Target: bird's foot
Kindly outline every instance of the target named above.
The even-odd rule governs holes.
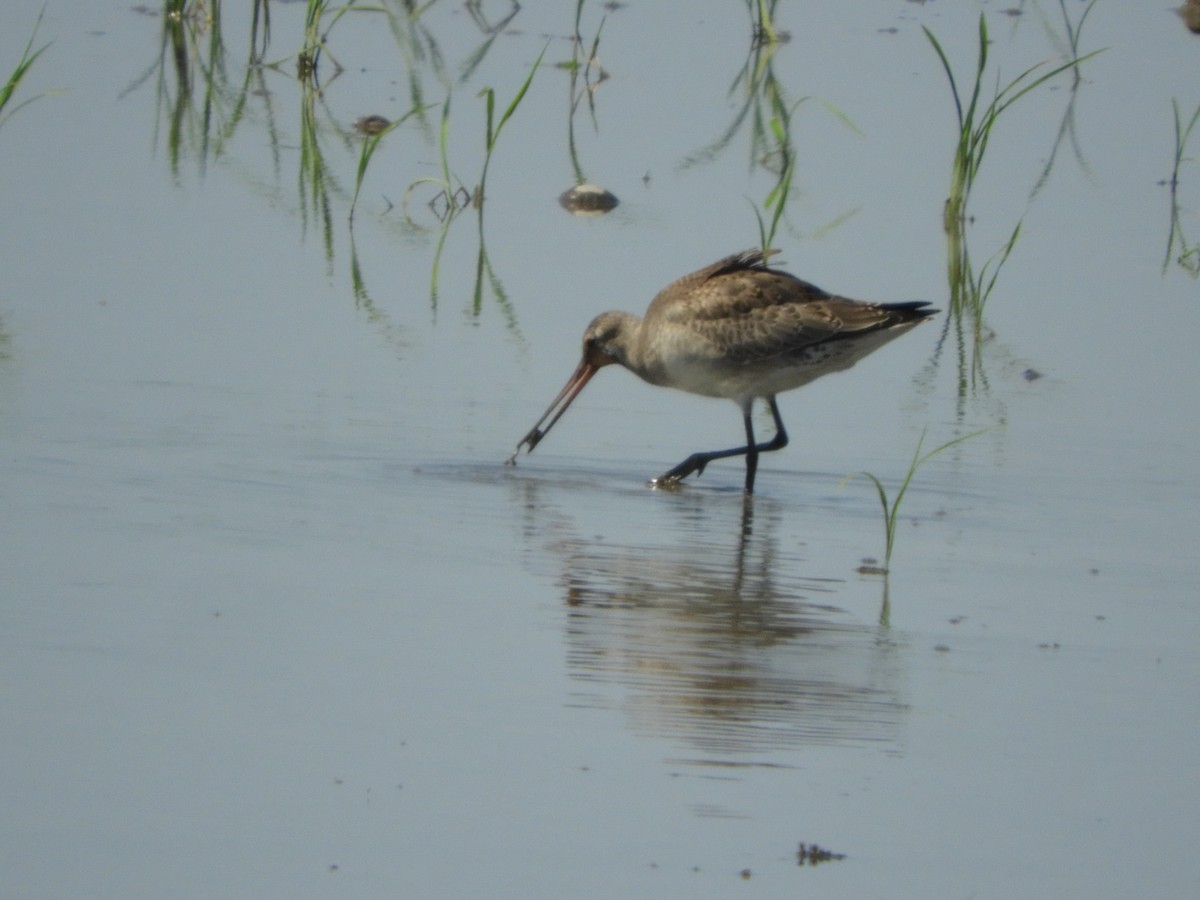
[[[706,454],[694,454],[683,462],[657,478],[651,479],[650,484],[657,489],[678,489],[681,480],[694,472],[698,477],[702,473],[710,460]]]

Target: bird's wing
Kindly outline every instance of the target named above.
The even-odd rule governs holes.
[[[747,263],[745,255],[723,261],[664,290],[651,306],[647,316],[702,337],[713,355],[726,361],[759,360],[798,352],[809,346],[881,326],[887,318],[878,307],[835,298],[819,288],[786,273],[766,268],[760,261]]]

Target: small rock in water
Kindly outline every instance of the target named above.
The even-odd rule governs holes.
[[[608,212],[615,208],[619,202],[615,195],[600,186],[589,184],[580,184],[566,191],[559,198],[559,203],[567,210],[575,215],[588,216],[597,216]]]

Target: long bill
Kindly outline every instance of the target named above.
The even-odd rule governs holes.
[[[528,452],[532,451],[551,429],[596,372],[599,367],[585,358],[581,362],[566,384],[531,430],[519,441],[513,454],[505,463],[513,466],[522,446],[527,446]],[[541,424],[549,418],[550,420],[543,429]]]

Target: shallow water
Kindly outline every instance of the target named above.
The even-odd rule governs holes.
[[[482,225],[488,261],[476,295],[481,227],[471,208],[441,232],[414,179],[437,176],[440,105],[450,91],[449,164],[470,191],[482,166],[483,86],[503,111],[547,42],[546,64],[570,58],[574,10],[520,8],[463,82],[463,68],[489,38],[464,6],[434,3],[413,30],[390,30],[380,13],[349,14],[331,28],[319,95],[303,90],[289,56],[300,43],[303,5],[273,4],[269,62],[244,93],[248,14],[223,5],[224,76],[205,81],[213,31],[193,25],[191,100],[183,102],[161,15],[100,4],[49,3],[34,46],[51,40],[17,97],[43,96],[0,124],[0,503],[0,752],[0,895],[19,897],[588,897],[869,896],[1082,897],[1189,896],[1197,890],[1198,576],[1197,280],[1168,255],[1173,98],[1190,114],[1200,42],[1172,11],[1099,0],[1081,32],[1082,51],[1103,47],[1074,93],[1075,150],[1063,143],[1044,187],[1031,199],[1071,100],[1069,77],[1025,97],[1001,120],[971,199],[973,256],[980,267],[1022,220],[1022,234],[988,301],[978,370],[939,316],[852,369],[780,398],[792,445],[761,460],[756,497],[743,499],[741,462],[718,462],[674,492],[645,484],[693,450],[728,446],[742,434],[734,405],[651,388],[621,371],[598,376],[536,452],[501,465],[576,363],[583,326],[604,308],[640,309],[664,283],[759,240],[753,210],[775,183],[745,125],[714,149],[745,101],[733,83],[746,61],[751,25],[740,3],[692,5],[681,19],[654,7],[582,8],[581,33],[608,73],[571,119],[566,71],[545,64],[496,144]],[[781,4],[772,72],[793,102],[797,171],[780,244],[787,268],[829,289],[864,298],[948,300],[942,217],[955,125],[944,73],[919,28],[930,26],[965,73],[973,62],[978,11],[986,8],[1002,79],[1057,53],[1058,3],[925,5],[883,0],[847,11],[822,4]],[[884,553],[882,514],[868,471],[896,492],[923,432],[927,447],[987,428],[919,468],[902,505],[889,580],[858,571]],[[431,110],[390,132],[371,161],[350,231],[360,115],[403,116],[417,84]],[[579,173],[615,192],[622,204],[605,217],[572,217],[557,202]],[[0,12],[0,69],[17,59],[42,5],[18,0]],[[1180,226],[1194,238],[1200,177],[1193,161],[1180,170]],[[798,866],[802,841],[846,858]],[[326,172],[305,169],[315,134]]]

